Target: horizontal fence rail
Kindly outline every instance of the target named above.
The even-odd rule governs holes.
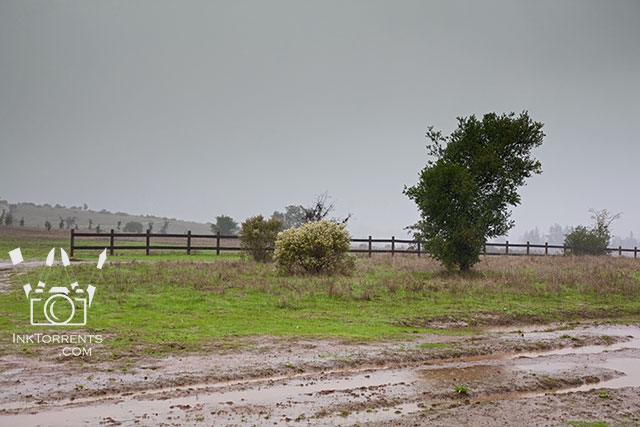
[[[207,234],[193,234],[189,231],[183,234],[154,234],[149,230],[145,233],[117,233],[112,229],[109,233],[85,232],[77,232],[72,229],[70,236],[70,255],[74,256],[76,250],[101,250],[108,249],[111,256],[116,251],[145,251],[146,256],[150,254],[151,250],[173,250],[184,251],[189,255],[194,251],[215,251],[217,256],[222,251],[236,251],[243,250],[239,243],[239,237],[235,235]],[[423,242],[415,240],[397,239],[393,236],[389,239],[375,239],[370,236],[366,239],[351,239],[351,243],[361,246],[351,247],[349,251],[353,253],[364,253],[371,257],[373,253],[408,254],[415,254],[419,256],[429,253],[423,248]],[[482,254],[490,255],[546,256],[560,253],[564,255],[575,249],[564,245],[520,243],[511,243],[507,241],[503,243],[485,243]],[[633,253],[633,258],[638,258],[638,247],[631,249],[620,247],[616,248],[606,248],[605,253],[621,256],[625,253]],[[80,246],[76,244],[76,238],[108,239],[108,245],[89,244]],[[137,239],[144,239],[144,244],[130,245],[116,244],[116,238]],[[186,245],[169,244],[165,242],[177,239],[185,240]],[[194,239],[208,242],[213,241],[216,245],[202,244],[194,244]],[[231,246],[221,244],[223,240],[232,240],[238,243]],[[384,248],[374,247],[373,244],[385,244]],[[159,244],[151,245],[152,238]],[[397,247],[398,243],[405,246]]]

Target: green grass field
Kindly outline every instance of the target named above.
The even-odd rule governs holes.
[[[20,233],[21,229],[14,229],[8,233],[0,228],[0,239],[0,259],[8,259],[8,252],[19,247],[26,261],[44,261],[52,247],[62,248],[69,252],[69,231],[58,231],[49,233],[41,231],[32,235]],[[201,251],[194,249],[190,256],[183,251],[164,251],[154,250],[147,256],[143,250],[136,250],[116,251],[115,255],[109,258],[116,260],[142,260],[153,261],[166,260],[213,261],[219,259],[241,259],[245,257],[239,252],[235,251],[222,251],[218,257],[213,250]],[[89,261],[96,260],[101,251],[89,250],[77,250],[72,259]],[[75,241],[77,245],[103,245],[106,249],[109,245],[109,235],[103,235],[102,239],[80,240]],[[144,246],[144,241],[117,241],[117,246]],[[186,243],[181,241],[172,243],[182,245]]]
[[[139,348],[150,353],[205,349],[213,343],[233,344],[238,338],[254,335],[329,337],[352,340],[408,339],[421,332],[466,333],[462,330],[434,328],[445,323],[465,321],[470,325],[542,323],[546,322],[640,318],[640,262],[634,259],[558,257],[487,257],[470,275],[448,274],[433,260],[407,257],[359,258],[354,276],[279,276],[271,264],[258,264],[234,254],[218,258],[211,255],[166,254],[149,257],[139,254],[140,262],[114,256],[101,272],[90,264],[29,270],[22,275],[13,274],[9,291],[0,294],[0,331],[6,343],[12,333],[47,332],[47,327],[29,326],[29,304],[22,289],[23,284],[44,281],[49,285],[64,285],[75,279],[82,285],[92,283],[98,288],[90,311],[87,331],[107,335],[106,345],[125,353]],[[19,243],[24,253],[44,260],[52,242],[6,241],[1,242],[2,251]],[[73,328],[53,327],[50,331]]]

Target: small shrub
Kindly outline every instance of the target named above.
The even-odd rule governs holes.
[[[325,220],[320,221],[307,223],[298,228],[292,228],[279,233],[275,245],[275,258],[279,272],[284,273],[308,273],[312,274],[327,273],[351,274],[355,266],[355,258],[348,253],[350,246],[350,235],[345,229],[345,224],[338,224]]]
[[[274,249],[277,236],[282,226],[282,220],[273,217],[266,221],[262,215],[258,215],[247,219],[242,223],[240,235],[241,245],[254,260],[261,262],[269,261],[272,257],[272,253]]]
[[[592,227],[578,226],[565,237],[565,245],[571,248],[570,253],[577,255],[605,255],[607,252],[606,248],[609,244],[611,237],[610,227],[612,222],[621,217],[621,214],[612,214],[606,210],[596,211],[592,209],[591,212],[594,223]]]
[[[139,222],[133,221],[131,221],[126,223],[123,230],[128,233],[142,233],[143,231],[143,225]]]
[[[599,231],[582,226],[578,226],[566,236],[565,245],[571,248],[569,251],[575,255],[605,255],[607,246],[609,242],[609,237],[604,235],[600,235]]]

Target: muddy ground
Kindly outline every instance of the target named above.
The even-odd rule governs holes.
[[[247,339],[237,348],[212,347],[206,354],[185,354],[160,358],[138,357],[123,359],[100,358],[101,346],[94,346],[92,358],[62,357],[55,346],[47,346],[48,351],[29,355],[6,351],[0,357],[0,425],[295,425],[489,425],[564,425],[570,421],[604,421],[611,425],[640,425],[640,324],[601,325],[557,325],[500,328],[463,335],[420,334],[408,342],[352,343],[330,340],[286,339],[266,336]]]

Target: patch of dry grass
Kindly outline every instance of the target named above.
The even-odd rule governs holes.
[[[419,259],[415,257],[399,256],[395,257],[363,258],[359,265],[362,272],[372,272],[383,268],[398,272],[397,278],[402,279],[404,286],[418,290],[428,277],[428,288],[434,290],[446,290],[454,293],[472,289],[479,291],[494,292],[506,291],[525,294],[560,294],[569,287],[582,292],[594,292],[602,294],[611,294],[640,295],[640,260],[626,257],[586,256],[531,256],[485,256],[469,273],[448,272],[435,260],[428,258]],[[399,286],[398,282],[390,283],[387,277],[386,286],[390,289]]]

